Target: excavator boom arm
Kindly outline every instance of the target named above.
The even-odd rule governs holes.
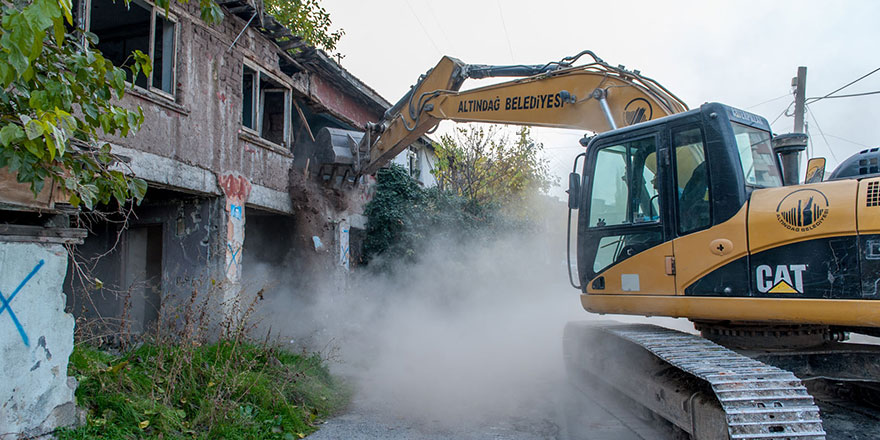
[[[545,65],[501,66],[469,65],[450,57],[445,57],[432,69],[396,104],[386,112],[382,121],[368,126],[369,135],[364,137],[361,148],[368,162],[361,167],[363,175],[373,173],[420,137],[434,129],[441,120],[464,122],[481,122],[581,129],[600,132],[685,111],[687,107],[683,102],[653,80],[642,76],[639,72],[611,66],[586,50],[577,56]],[[465,79],[496,77],[520,77],[509,81],[465,91],[458,91]],[[592,56],[594,62],[573,68],[572,62],[585,54]]]

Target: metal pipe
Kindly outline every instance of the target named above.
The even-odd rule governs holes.
[[[600,89],[595,89],[592,96],[599,101],[600,106],[612,130],[614,130],[618,128],[614,120],[606,99],[607,91]]]
[[[229,52],[234,46],[249,26],[253,20],[258,14],[258,11],[255,10],[254,14],[252,16],[248,21],[245,26],[227,49],[226,52]]]

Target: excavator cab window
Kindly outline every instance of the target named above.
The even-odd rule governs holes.
[[[658,183],[656,179],[656,142],[654,136],[602,148],[597,152],[595,166],[597,182],[609,182],[594,187],[591,200],[590,219],[590,226],[604,227],[625,224],[659,221]]]
[[[660,182],[657,175],[657,135],[602,146],[597,149],[593,161],[593,185],[591,189],[588,225],[592,235],[598,242],[593,259],[592,270],[597,273],[614,264],[662,242],[663,236],[660,224]]]
[[[706,228],[711,225],[709,178],[702,132],[701,128],[697,125],[677,128],[672,130],[672,144],[675,154],[675,165],[676,193],[678,204],[678,231],[682,235]]]
[[[745,178],[745,183],[750,186],[759,188],[780,187],[783,183],[779,168],[770,143],[771,133],[762,130],[737,123],[732,123],[735,140],[737,145]]]

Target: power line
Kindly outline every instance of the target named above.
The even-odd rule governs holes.
[[[829,97],[834,94],[858,82],[879,71],[880,71],[880,67],[879,67],[862,76],[831,92],[822,97],[814,98],[810,98],[813,100],[804,104],[810,104]]]
[[[820,98],[808,98],[815,100],[810,103],[817,101],[821,99],[827,99],[844,98],[864,96],[878,94],[880,94],[880,90],[876,91],[866,92],[860,93],[841,95],[828,96]]]
[[[820,133],[828,149],[831,154],[833,159],[838,163],[841,163],[837,158],[826,137],[813,112],[809,107],[805,105],[807,112],[812,119]]]
[[[873,146],[854,141],[838,136],[830,134],[826,134],[826,136],[830,137],[846,142],[863,147],[868,148],[873,148],[871,147]]]
[[[770,99],[754,105],[747,107],[746,106],[746,110],[765,104],[772,102],[791,96],[791,94],[789,93],[785,93],[787,94],[774,98]]]
[[[409,0],[404,0],[404,2],[410,10],[413,16],[423,31],[424,34],[440,56],[443,56],[443,54],[438,47],[427,31],[424,25],[408,1]]]
[[[772,126],[779,118],[784,115],[793,103],[793,100],[791,104],[790,104],[785,108],[782,111],[770,124]]]
[[[445,30],[445,28],[438,19],[436,14],[431,5],[431,1],[425,2],[425,4],[432,18],[437,26],[441,31],[442,36],[446,43],[448,48],[453,46]]]
[[[503,29],[505,34],[509,51],[511,58],[511,63],[515,63],[515,60],[509,35],[500,2],[500,0],[495,0],[498,7]]]

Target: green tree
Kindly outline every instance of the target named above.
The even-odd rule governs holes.
[[[112,197],[122,200],[142,197],[146,186],[143,181],[126,177],[121,171],[111,169],[113,159],[107,146],[98,146],[97,131],[124,136],[136,129],[144,118],[140,110],[128,110],[112,104],[113,97],[122,98],[125,85],[125,73],[103,58],[100,53],[80,46],[67,32],[65,24],[72,25],[71,0],[36,0],[30,3],[4,3],[2,10],[2,36],[0,40],[0,80],[3,86],[0,96],[0,165],[17,173],[18,181],[29,185],[36,195],[48,180],[61,183],[71,192],[71,202],[92,207],[96,201],[108,201]],[[134,71],[149,70],[149,58],[137,51],[131,67]],[[72,144],[71,139],[81,141]]]
[[[535,192],[546,192],[554,182],[546,161],[539,155],[544,146],[532,139],[529,127],[520,127],[513,142],[503,135],[499,126],[472,125],[456,128],[454,134],[441,136],[440,142],[434,146],[438,158],[433,173],[440,189],[464,197],[473,203],[483,205],[487,204],[508,205],[522,200]]]
[[[145,194],[146,182],[129,176],[113,166],[119,161],[111,154],[109,145],[99,141],[99,133],[124,136],[134,133],[143,121],[141,108],[130,110],[115,104],[114,99],[121,99],[125,91],[125,72],[107,60],[93,47],[97,41],[93,34],[85,33],[86,45],[81,44],[80,31],[73,30],[72,0],[34,0],[30,1],[4,2],[0,11],[0,81],[3,87],[0,98],[0,165],[15,173],[19,182],[29,184],[35,195],[49,182],[61,184],[69,191],[71,203],[76,207],[81,203],[91,209],[97,202],[106,203],[114,198],[121,203],[134,199],[139,201]],[[213,23],[222,19],[222,12],[212,0],[199,0],[203,18]],[[149,57],[139,51],[133,51],[130,68],[135,76],[141,71],[149,73],[151,63]],[[168,0],[158,2],[167,8]]]
[[[381,169],[377,174],[377,184],[375,196],[365,207],[365,214],[368,219],[364,244],[364,258],[372,266],[376,256],[383,255],[379,268],[391,269],[401,262],[412,262],[417,260],[421,249],[431,238],[454,242],[461,242],[474,239],[474,233],[491,227],[495,222],[494,212],[491,208],[475,204],[462,197],[434,188],[424,189],[411,177],[406,169],[394,163],[390,167]]]
[[[306,43],[333,52],[344,33],[342,28],[331,32],[330,28],[332,23],[328,12],[320,4],[320,0],[264,0],[265,10],[273,16],[283,25],[303,38]]]

